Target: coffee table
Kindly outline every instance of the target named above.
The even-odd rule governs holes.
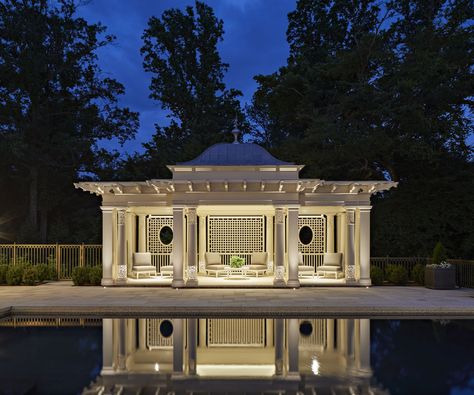
[[[243,266],[239,268],[235,268],[230,266],[226,266],[224,269],[226,273],[226,279],[239,278],[247,279],[247,272],[250,268],[247,266]]]

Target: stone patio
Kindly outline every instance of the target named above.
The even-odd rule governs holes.
[[[420,287],[382,287],[360,288],[328,287],[289,289],[179,289],[140,287],[107,288],[101,287],[74,287],[71,282],[63,281],[32,287],[0,287],[0,311],[3,316],[10,314],[25,315],[57,315],[92,316],[97,315],[109,317],[125,316],[129,317],[162,316],[172,317],[207,316],[244,316],[333,317],[387,318],[392,317],[406,318],[427,317],[474,318],[474,289],[432,290]]]

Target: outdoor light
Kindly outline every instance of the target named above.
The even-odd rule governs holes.
[[[158,372],[159,372],[159,370],[160,368],[158,363],[155,363],[154,368],[155,371]]]
[[[316,357],[315,355],[312,359],[311,365],[311,369],[314,375],[318,375],[319,373],[320,366],[319,362]]]

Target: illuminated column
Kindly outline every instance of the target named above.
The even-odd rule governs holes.
[[[173,249],[172,253],[173,269],[173,274],[172,287],[176,288],[184,286],[183,273],[184,259],[184,227],[183,208],[178,208],[174,207],[173,210]]]
[[[338,252],[342,253],[342,268],[344,273],[346,273],[346,261],[347,255],[346,251],[347,241],[346,237],[347,231],[347,214],[342,212],[339,216],[338,229],[339,227],[339,238],[340,242],[338,244]]]
[[[275,213],[275,245],[274,250],[275,254],[274,269],[274,286],[284,287],[285,285],[284,275],[285,271],[284,265],[285,251],[285,212],[283,208],[276,208]]]
[[[196,225],[197,220],[196,209],[197,208],[191,207],[187,209],[187,225],[188,229],[187,236],[187,248],[188,278],[186,284],[187,287],[195,287],[198,285],[197,272],[197,253],[196,249],[197,245],[197,236]]]
[[[146,340],[146,329],[147,331],[146,323],[146,319],[139,319],[138,322],[138,331],[139,331],[138,335],[138,339],[139,349],[141,350],[145,350],[147,349]]]
[[[274,232],[273,215],[267,215],[266,218],[266,245],[267,249],[266,250],[268,254],[268,259],[272,270],[275,270],[274,257],[274,238],[273,234]]]
[[[113,284],[113,216],[113,211],[111,208],[101,207],[102,213],[102,260],[103,272],[101,284],[104,286],[111,285]]]
[[[119,209],[117,212],[117,242],[118,246],[117,251],[118,252],[117,259],[118,274],[117,275],[117,283],[126,283],[127,275],[127,266],[126,243],[126,231],[125,210]]]
[[[133,253],[135,250],[135,242],[134,244],[135,237],[134,228],[135,218],[135,214],[131,212],[126,212],[126,237],[127,243],[126,241],[127,259],[127,273],[131,271],[132,267]]]
[[[144,214],[138,214],[138,252],[146,252],[146,215]]]
[[[355,283],[355,209],[347,209],[347,230],[346,241],[347,239],[346,248],[346,255],[347,253],[346,262],[346,283]]]
[[[188,337],[187,345],[188,349],[188,375],[196,375],[196,366],[197,360],[196,362],[197,349],[196,351],[197,345],[197,319],[193,318],[187,320],[188,325],[187,329]]]
[[[358,319],[358,331],[356,353],[355,357],[357,367],[360,373],[370,376],[371,372],[370,353],[370,319]]]
[[[184,319],[173,319],[173,375],[183,375],[184,355],[184,343],[183,339],[184,333]]]
[[[114,360],[113,351],[114,347],[113,342],[114,337],[113,336],[113,319],[105,319],[105,317],[102,321],[103,343],[103,356],[102,354],[103,360],[103,367],[101,373],[102,376],[105,373],[112,372],[114,369]]]
[[[127,351],[127,355],[129,355],[133,353],[136,349],[137,340],[136,325],[137,320],[135,319],[128,319],[127,322],[127,332],[126,330],[127,338],[127,345],[126,349]]]
[[[365,207],[360,209],[360,272],[360,276],[359,283],[362,285],[371,285],[370,272],[370,208]]]
[[[335,249],[334,230],[335,232],[334,223],[334,214],[328,214],[327,217],[327,252],[330,253],[336,252],[335,251],[334,247]]]
[[[287,339],[288,355],[288,375],[299,375],[299,370],[298,361],[299,355],[298,351],[299,345],[299,320],[293,318],[291,319],[287,319],[288,329]]]
[[[331,351],[334,350],[334,339],[335,341],[334,335],[335,327],[334,323],[335,323],[334,319],[327,319],[326,322],[326,330],[327,336],[326,349]]]
[[[206,223],[207,217],[205,216],[201,216],[200,214],[199,219],[199,268],[203,265],[205,264],[206,240]]]
[[[202,348],[206,347],[207,339],[206,340],[207,332],[207,327],[206,329],[207,320],[205,319],[199,319],[199,347],[203,347]]]
[[[287,286],[295,288],[299,287],[300,283],[298,277],[298,218],[299,208],[288,208],[288,277]]]
[[[118,370],[126,370],[126,319],[117,319],[117,338],[118,344],[117,367]]]
[[[283,375],[284,351],[284,319],[274,319],[274,329],[275,327],[274,333],[275,333],[274,337],[275,343],[275,375]]]

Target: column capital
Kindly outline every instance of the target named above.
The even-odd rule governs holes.
[[[362,207],[358,207],[358,209],[362,212],[370,212],[372,208],[372,206],[364,206]]]

